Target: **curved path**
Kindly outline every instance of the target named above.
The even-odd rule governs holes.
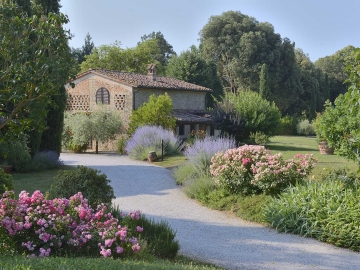
[[[310,239],[288,234],[281,234],[272,229],[267,228],[254,223],[248,222],[219,211],[211,210],[186,197],[171,175],[171,171],[145,162],[131,160],[126,156],[122,156],[115,154],[78,154],[62,153],[60,158],[66,165],[83,165],[100,170],[110,179],[116,197],[115,201],[124,212],[139,210],[148,217],[158,220],[166,220],[173,229],[177,231],[176,237],[180,244],[180,253],[186,256],[193,257],[229,269],[350,269],[360,269],[360,253],[350,251]]]

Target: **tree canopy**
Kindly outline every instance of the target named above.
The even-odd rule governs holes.
[[[283,113],[288,109],[297,92],[301,91],[300,76],[299,70],[296,65],[294,45],[288,38],[282,39],[280,35],[274,32],[273,26],[266,22],[259,22],[254,18],[243,14],[237,11],[227,11],[218,16],[212,16],[200,32],[200,47],[206,58],[215,60],[222,82],[224,89],[235,93],[249,89],[258,92],[261,67],[264,63],[268,66],[269,82],[272,98]]]
[[[70,37],[70,33],[62,28],[62,24],[66,23],[68,19],[65,15],[49,13],[47,17],[42,17],[35,15],[29,17],[27,13],[23,12],[21,8],[15,5],[1,5],[0,10],[0,60],[0,115],[6,118],[0,125],[0,129],[8,126],[22,130],[31,126],[36,122],[41,126],[39,122],[45,119],[39,115],[46,115],[46,103],[52,95],[57,94],[61,86],[65,85],[70,76],[71,66],[70,56],[68,44]],[[12,120],[16,119],[16,125]]]
[[[169,62],[166,68],[166,75],[170,77],[176,78],[184,81],[202,86],[212,89],[213,93],[207,95],[207,106],[212,108],[213,102],[213,96],[218,99],[223,93],[222,85],[219,78],[217,74],[217,70],[216,65],[213,60],[206,60],[201,56],[201,52],[194,45],[188,50],[183,52],[178,56],[173,56]]]
[[[141,42],[138,43],[138,45],[149,40],[153,39],[157,40],[158,46],[160,51],[153,55],[154,59],[158,61],[162,66],[166,66],[171,58],[176,55],[176,53],[173,49],[173,46],[168,43],[161,32],[152,32],[151,34],[145,35],[141,37]]]
[[[91,68],[97,68],[115,70],[130,72],[142,73],[146,73],[146,68],[148,64],[153,63],[157,64],[158,71],[161,75],[163,69],[161,63],[156,60],[154,56],[159,54],[160,50],[156,39],[151,39],[141,43],[133,48],[129,48],[125,49],[121,48],[121,45],[118,41],[111,45],[103,45],[99,47],[94,49],[93,53],[87,56],[85,56],[86,60],[81,63],[81,71],[85,71]]]

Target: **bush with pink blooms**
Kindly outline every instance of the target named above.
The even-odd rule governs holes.
[[[46,200],[40,191],[36,191],[30,196],[24,191],[20,193],[18,200],[12,198],[13,192],[5,192],[0,201],[0,253],[10,252],[27,255],[31,257],[44,257],[52,255],[61,256],[87,256],[120,257],[133,255],[141,250],[140,237],[142,231],[141,227],[136,226],[136,222],[141,216],[139,211],[125,215],[120,222],[112,215],[104,204],[98,206],[96,210],[92,209],[80,192],[67,199],[56,198],[52,200]]]
[[[274,194],[278,194],[286,188],[304,180],[312,170],[315,164],[316,160],[311,154],[298,154],[292,159],[284,160],[281,153],[274,155],[270,155],[270,152],[263,146],[245,145],[238,148],[230,149],[223,153],[219,153],[212,157],[210,169],[210,173],[214,177],[216,184],[233,193],[241,193],[245,195],[259,193]]]

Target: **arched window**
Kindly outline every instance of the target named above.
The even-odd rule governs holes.
[[[99,104],[110,104],[110,99],[109,92],[106,88],[102,87],[103,88],[99,88],[96,93],[96,103]]]

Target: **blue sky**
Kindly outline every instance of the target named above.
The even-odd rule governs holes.
[[[348,45],[360,47],[360,29],[359,20],[360,0],[240,0],[183,0],[179,1],[165,0],[61,0],[62,7],[61,11],[69,16],[70,22],[64,27],[68,29],[76,36],[70,41],[70,47],[81,47],[84,43],[85,36],[89,32],[96,46],[112,44],[116,41],[120,41],[123,47],[134,47],[144,34],[160,31],[178,54],[190,48],[191,45],[198,45],[199,33],[211,16],[215,16],[230,10],[234,10],[255,18],[261,22],[269,22],[274,26],[275,32],[280,34],[282,38],[286,37],[295,42],[297,48],[301,48],[310,58],[314,62],[319,58],[332,54]]]

